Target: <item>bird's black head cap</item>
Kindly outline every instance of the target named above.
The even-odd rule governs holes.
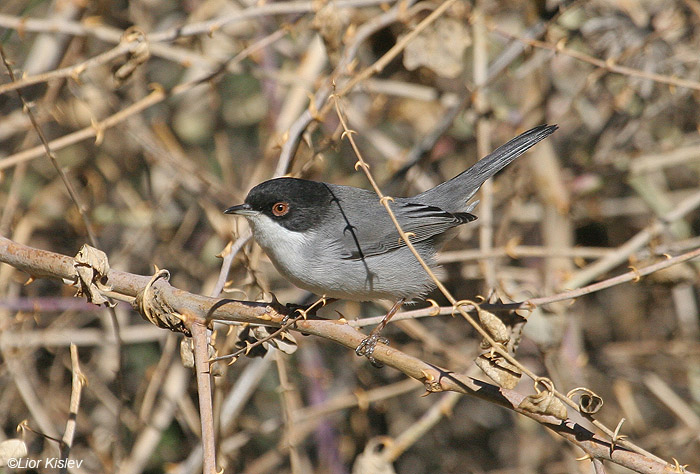
[[[290,230],[298,232],[306,231],[320,225],[321,222],[331,209],[334,197],[327,185],[324,183],[295,178],[284,177],[266,181],[255,186],[249,193],[244,202],[254,210],[261,212]]]

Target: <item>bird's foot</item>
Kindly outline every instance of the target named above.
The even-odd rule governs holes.
[[[371,364],[378,368],[384,367],[382,363],[378,361],[373,357],[373,353],[377,344],[379,343],[389,345],[389,340],[386,338],[377,334],[371,334],[371,335],[362,340],[355,350],[356,354],[359,356],[363,356],[367,357]]]

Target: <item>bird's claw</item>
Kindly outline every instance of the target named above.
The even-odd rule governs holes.
[[[355,350],[356,354],[359,356],[363,356],[367,357],[371,364],[376,367],[379,368],[383,367],[383,364],[375,359],[372,355],[378,343],[389,345],[389,341],[388,339],[377,334],[372,334],[361,341]]]

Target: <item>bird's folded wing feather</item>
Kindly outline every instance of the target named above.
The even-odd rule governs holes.
[[[475,220],[476,216],[466,212],[454,213],[449,213],[438,207],[397,199],[391,206],[402,229],[409,234],[411,242],[416,243],[432,238],[458,225]],[[360,227],[354,226],[352,222],[347,222],[341,238],[342,246],[342,259],[361,259],[391,251],[405,246],[387,212],[382,212],[377,222]]]

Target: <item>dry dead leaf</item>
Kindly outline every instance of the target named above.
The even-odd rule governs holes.
[[[536,394],[527,396],[519,405],[520,408],[531,413],[538,414],[550,415],[562,420],[566,420],[568,416],[566,408],[562,401],[557,398],[549,391],[543,391]]]
[[[519,369],[497,354],[486,353],[480,355],[475,361],[476,365],[490,378],[501,387],[511,389],[516,386],[522,374]]]
[[[106,304],[110,306],[115,306],[101,293],[104,291],[111,291],[112,287],[106,283],[108,273],[110,268],[106,254],[100,250],[85,244],[84,244],[74,258],[74,266],[77,272],[78,280],[75,284],[79,288],[75,296],[86,296],[87,300],[95,304]]]
[[[486,330],[497,343],[504,344],[508,342],[510,338],[510,332],[504,322],[494,314],[490,312],[477,307],[478,315],[483,328]]]

